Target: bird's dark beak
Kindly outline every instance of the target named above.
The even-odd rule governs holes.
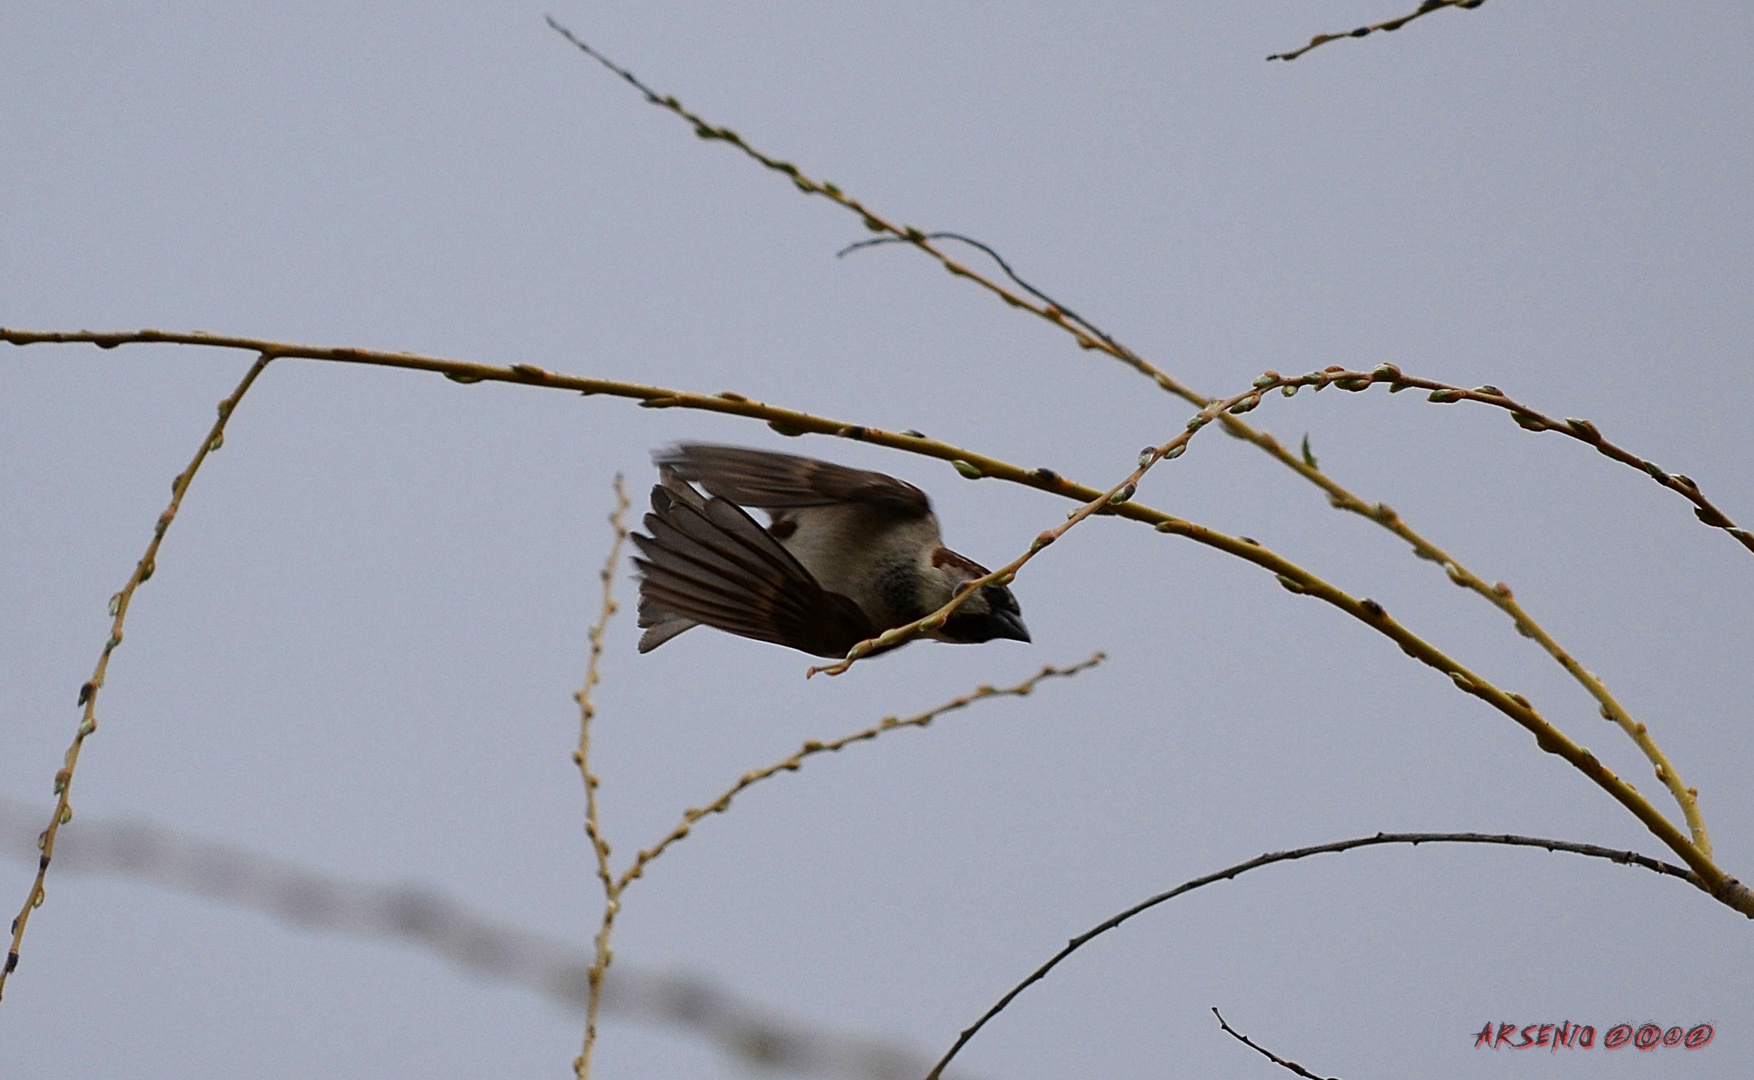
[[[1027,643],[1031,641],[1030,634],[1018,613],[1001,610],[995,610],[988,615],[989,625],[992,637],[1016,640]]]

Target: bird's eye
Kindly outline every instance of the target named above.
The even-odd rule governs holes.
[[[1003,586],[988,586],[984,591],[985,597],[991,609],[1020,615],[1020,607],[1013,593],[1007,588]]]

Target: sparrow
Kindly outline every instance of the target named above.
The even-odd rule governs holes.
[[[928,496],[915,486],[887,475],[793,455],[720,445],[685,444],[653,454],[660,471],[643,524],[646,532],[631,535],[638,549],[640,654],[699,624],[823,657],[843,658],[854,644],[930,614],[948,602],[964,584],[988,573],[986,568],[943,545]],[[924,635],[951,643],[978,643],[1001,638],[1030,642],[1017,601],[1008,587],[989,583],[968,599],[939,628]],[[764,528],[744,508],[763,510],[771,520]]]

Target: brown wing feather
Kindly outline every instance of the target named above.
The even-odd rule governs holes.
[[[634,560],[641,570],[639,624],[643,627],[668,627],[680,619],[707,624],[737,635],[784,645],[818,656],[837,657],[875,632],[865,614],[849,598],[824,590],[811,574],[741,508],[721,498],[692,499],[660,483],[652,492],[653,511],[643,521],[650,535],[632,535],[642,555]],[[668,639],[668,635],[658,636],[646,650]]]
[[[700,483],[710,494],[740,505],[768,509],[779,509],[851,503],[868,505],[899,517],[916,518],[930,514],[929,498],[915,486],[882,473],[856,469],[798,456],[744,448],[704,444],[684,444],[655,455],[658,463],[673,470],[681,479]]]

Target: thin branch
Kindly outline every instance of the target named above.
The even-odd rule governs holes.
[[[988,244],[957,232],[939,231],[924,235],[926,240],[953,240],[973,247],[987,255],[1011,282],[1041,303],[1041,307],[1013,304],[1046,319],[1062,329],[1073,333],[1081,348],[1103,351],[1152,379],[1161,388],[1201,408],[1211,401],[1147,361],[1096,324],[1020,276],[1003,256]],[[848,245],[837,253],[837,258],[858,250],[894,243],[918,244],[909,236],[884,236]],[[1225,427],[1234,436],[1254,442],[1260,434],[1233,417],[1225,417]],[[935,248],[926,247],[926,251],[944,261]]]
[[[597,710],[590,694],[600,680],[599,666],[607,623],[620,607],[613,596],[613,584],[622,549],[629,534],[624,522],[624,514],[631,504],[625,492],[622,475],[617,474],[612,483],[617,505],[607,518],[614,538],[599,577],[602,584],[602,601],[599,620],[588,630],[589,652],[584,684],[574,697],[580,709],[580,733],[578,746],[574,753],[574,761],[580,771],[586,796],[585,829],[596,858],[598,876],[607,896],[614,882],[608,864],[610,847],[600,830],[596,797],[599,780],[589,767],[590,724]]]
[[[1494,386],[1485,385],[1471,389],[1431,379],[1404,375],[1393,365],[1380,365],[1369,373],[1332,368],[1302,377],[1306,385],[1329,383],[1348,390],[1364,390],[1374,383],[1387,383],[1391,393],[1410,388],[1429,389],[1428,400],[1439,404],[1466,400],[1505,410],[1519,427],[1536,432],[1552,431],[1596,448],[1599,453],[1645,474],[1664,487],[1679,494],[1693,504],[1695,516],[1705,525],[1722,530],[1754,553],[1754,532],[1739,527],[1706,498],[1695,481],[1685,475],[1671,474],[1655,463],[1606,440],[1594,423],[1586,419],[1552,417],[1510,397]],[[1286,387],[1287,397],[1296,390]]]
[[[599,620],[588,630],[589,655],[584,683],[574,696],[580,710],[580,734],[574,760],[580,771],[586,797],[585,831],[594,851],[597,874],[604,890],[604,915],[594,942],[594,958],[588,972],[588,987],[584,1043],[573,1067],[578,1080],[586,1080],[596,1037],[596,1026],[602,999],[603,978],[612,960],[609,939],[619,900],[609,864],[610,847],[599,826],[597,793],[599,781],[589,767],[590,725],[596,710],[590,694],[600,680],[599,667],[606,627],[618,608],[612,589],[622,549],[629,535],[623,517],[630,504],[619,473],[612,482],[617,505],[607,518],[614,536],[601,573],[602,599]]]
[[[80,688],[76,702],[83,707],[82,720],[53,783],[57,802],[50,823],[37,840],[40,853],[36,876],[23,907],[11,926],[12,937],[4,967],[0,969],[0,997],[7,978],[18,964],[22,940],[32,911],[45,901],[45,876],[51,863],[60,826],[72,819],[70,797],[74,773],[85,739],[97,729],[96,701],[104,684],[110,657],[122,642],[124,623],[136,590],[152,576],[163,537],[175,519],[189,485],[208,454],[221,448],[226,424],[242,398],[273,357],[267,351],[261,353],[229,396],[218,403],[218,416],[184,471],[172,479],[170,503],[158,518],[146,550],[121,591],[110,598],[111,631],[90,678]]]
[[[1191,880],[1140,902],[1072,939],[1052,957],[1004,995],[961,1035],[928,1075],[927,1080],[937,1080],[951,1060],[991,1019],[1001,1012],[1026,989],[1046,976],[1050,971],[1085,944],[1139,914],[1175,897],[1271,864],[1377,845],[1437,843],[1485,844],[1543,848],[1551,852],[1562,851],[1629,865],[1635,865],[1703,887],[1697,876],[1685,869],[1638,853],[1573,842],[1507,834],[1456,833],[1381,833],[1371,836],[1267,854]]]
[[[616,895],[630,883],[643,875],[646,867],[672,845],[688,836],[696,822],[710,814],[726,812],[736,796],[751,786],[779,773],[800,770],[805,759],[822,753],[837,752],[851,744],[872,740],[891,730],[910,727],[925,727],[941,716],[990,697],[1026,697],[1043,681],[1054,678],[1070,677],[1096,666],[1107,658],[1099,652],[1084,661],[1064,668],[1046,666],[1033,676],[1016,685],[1001,689],[985,684],[969,694],[953,699],[926,712],[904,719],[891,716],[861,731],[826,742],[811,739],[792,755],[768,766],[747,772],[710,804],[686,810],[679,824],[652,848],[642,850],[616,883]]]
[[[1089,504],[1103,502],[1102,512],[1153,525],[1159,532],[1180,536],[1269,570],[1288,591],[1320,599],[1395,642],[1406,654],[1448,677],[1459,690],[1477,697],[1531,733],[1539,749],[1563,758],[1622,805],[1693,869],[1705,890],[1725,905],[1754,918],[1754,892],[1720,869],[1645,798],[1537,712],[1526,697],[1500,689],[1397,622],[1376,601],[1354,597],[1253,540],[1223,533],[1131,500],[1115,501],[1112,494],[1067,480],[1048,469],[1031,470],[934,439],[843,422],[799,411],[768,406],[731,392],[703,395],[638,384],[555,374],[530,365],[496,366],[416,355],[349,348],[322,348],[219,335],[154,331],[98,333],[88,331],[40,333],[0,328],[0,339],[21,345],[44,342],[86,342],[109,348],[128,343],[168,343],[246,349],[266,355],[434,371],[462,384],[493,381],[637,399],[646,407],[694,409],[765,420],[775,431],[789,435],[813,433],[852,439],[951,462],[963,476],[993,477]]]
[[[1320,1077],[1300,1064],[1281,1057],[1269,1050],[1253,1042],[1246,1036],[1236,1031],[1228,1025],[1215,1005],[1212,1010],[1223,1030],[1247,1046],[1255,1050],[1276,1064],[1308,1080],[1340,1080],[1336,1077]]]
[[[1353,30],[1335,33],[1319,34],[1312,38],[1308,44],[1288,52],[1269,55],[1266,60],[1291,61],[1326,43],[1345,38],[1361,38],[1377,32],[1392,32],[1411,22],[1435,11],[1445,8],[1473,9],[1482,5],[1486,0],[1422,0],[1420,6],[1409,14],[1375,24],[1363,26]]]

